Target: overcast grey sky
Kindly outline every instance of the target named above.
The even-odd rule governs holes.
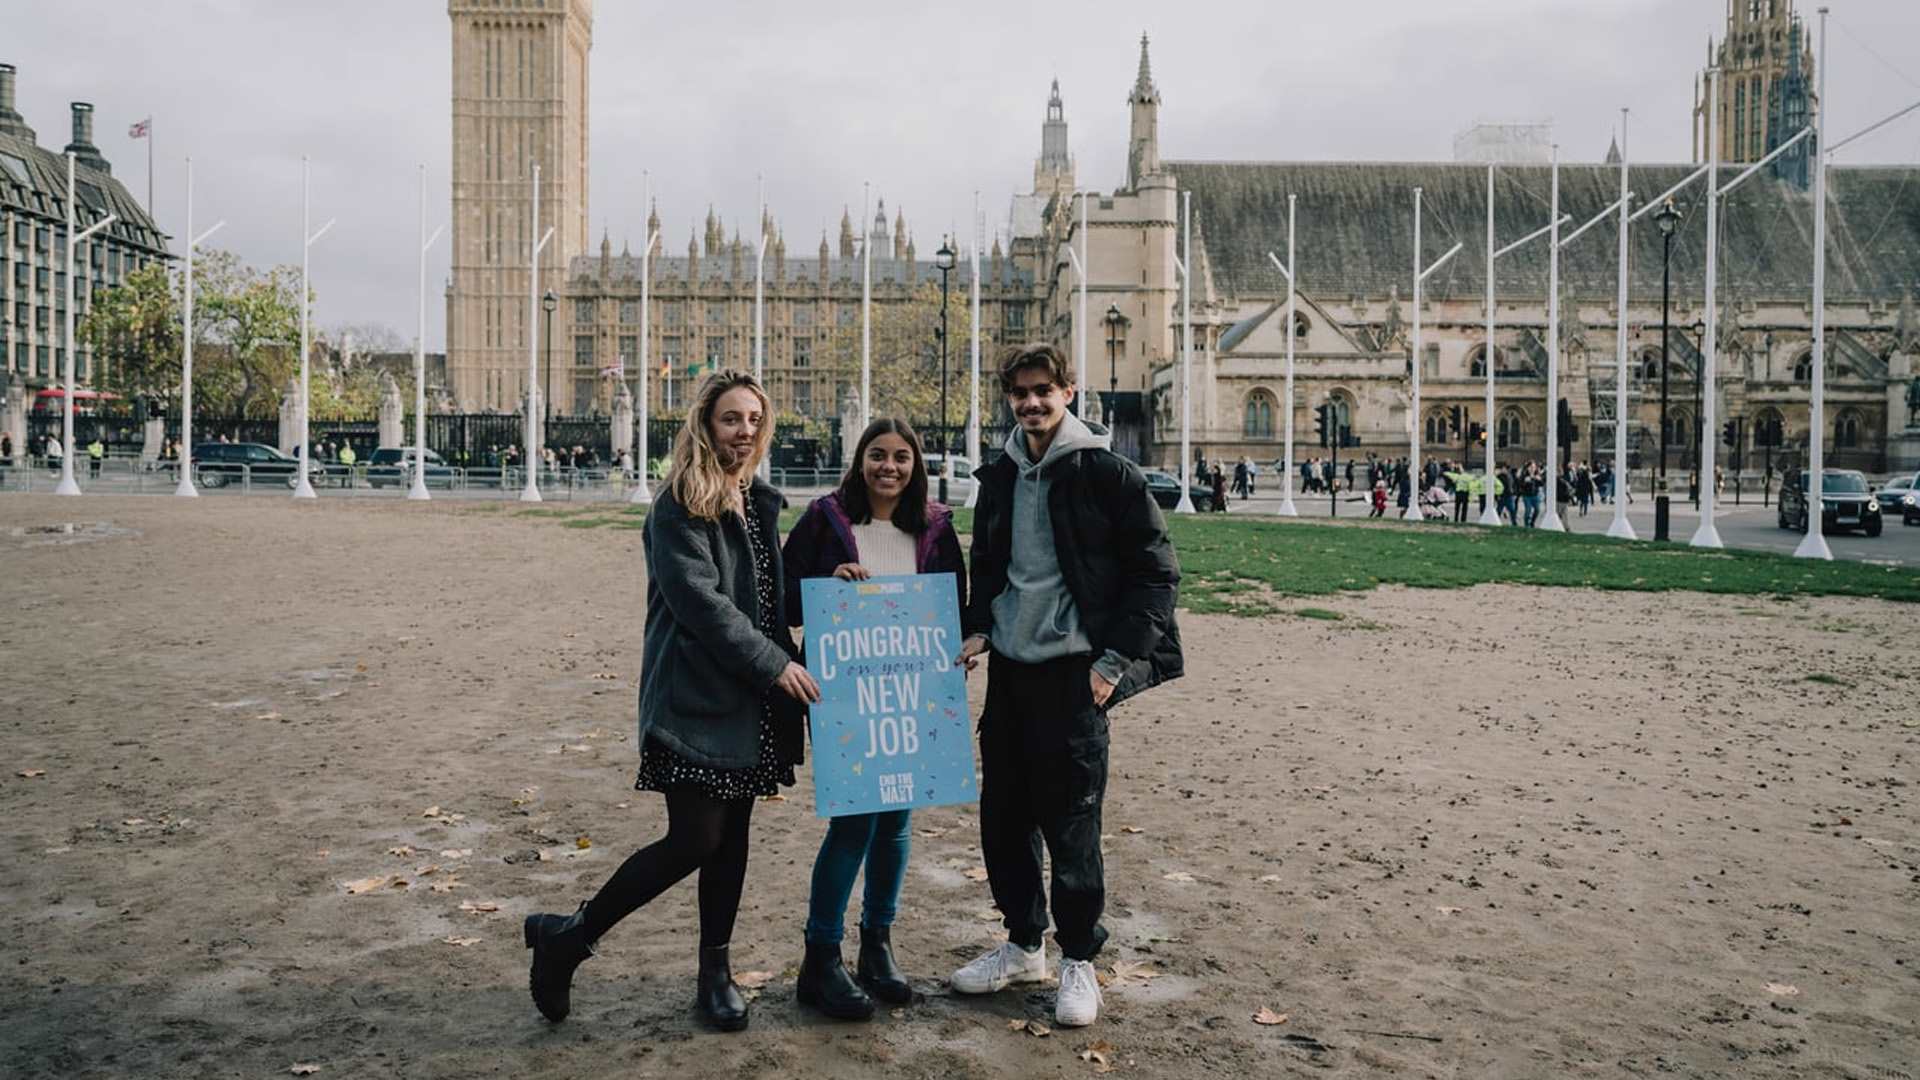
[[[1054,4],[993,0],[962,4],[598,1],[593,30],[590,101],[593,235],[641,242],[640,171],[650,170],[669,251],[680,251],[710,202],[727,221],[752,229],[757,171],[791,250],[809,254],[848,204],[858,213],[864,180],[906,214],[920,250],[930,252],[950,225],[964,230],[976,189],[991,226],[1004,222],[1008,195],[1029,188],[1049,80],[1059,77],[1082,185],[1111,190],[1124,180],[1128,93],[1143,30],[1151,36],[1164,158],[1240,160],[1449,160],[1453,134],[1477,119],[1552,119],[1565,160],[1599,160],[1623,106],[1634,110],[1629,155],[1637,161],[1688,159],[1693,81],[1724,21],[1726,0],[1374,0]],[[61,0],[50,5],[4,0],[0,60],[19,66],[18,107],[52,150],[68,142],[68,101],[96,103],[96,141],[127,185],[145,198],[146,147],[125,137],[129,122],[155,116],[158,218],[170,233],[183,231],[183,156],[196,158],[197,224],[228,220],[216,242],[259,264],[299,262],[299,155],[313,157],[314,220],[340,219],[313,254],[319,324],[383,322],[411,341],[416,321],[416,164],[428,165],[431,222],[448,219],[450,23],[440,0]],[[1828,129],[1836,139],[1920,98],[1920,0],[1832,0]],[[1920,163],[1920,114],[1847,152],[1844,162]],[[442,346],[447,243],[430,266],[429,346]],[[1812,24],[1814,3],[1795,3]]]

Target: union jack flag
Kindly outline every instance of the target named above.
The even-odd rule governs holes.
[[[152,120],[151,116],[129,126],[128,138],[138,139],[149,137]]]

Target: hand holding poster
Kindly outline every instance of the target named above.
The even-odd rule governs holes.
[[[957,594],[950,574],[879,576],[862,582],[816,577],[801,583],[807,666],[821,688],[821,700],[811,707],[816,813],[828,817],[967,802],[977,799],[965,675],[953,662],[960,645]]]

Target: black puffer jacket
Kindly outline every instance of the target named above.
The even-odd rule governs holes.
[[[1184,664],[1175,616],[1179,568],[1162,515],[1138,466],[1105,448],[1089,448],[1065,456],[1048,467],[1048,516],[1062,573],[1097,657],[1110,648],[1129,662],[1106,707],[1110,708],[1140,691],[1183,675]],[[968,599],[963,632],[990,635],[993,624],[992,601],[1005,590],[1012,549],[1012,503],[1018,468],[1005,455],[974,473],[981,490],[973,520]]]

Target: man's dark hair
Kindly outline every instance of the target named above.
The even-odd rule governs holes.
[[[1064,388],[1075,385],[1075,377],[1070,360],[1060,349],[1050,343],[1036,342],[1027,344],[1006,346],[1001,352],[998,363],[998,376],[1002,393],[1011,392],[1016,374],[1023,370],[1035,368],[1045,370],[1057,387]]]
[[[929,483],[921,442],[911,425],[903,419],[879,418],[872,421],[858,441],[838,490],[841,502],[853,524],[868,524],[872,519],[871,505],[864,477],[864,459],[872,442],[882,435],[891,434],[901,437],[910,447],[913,457],[911,476],[896,504],[890,522],[905,532],[916,535],[924,533],[929,524],[927,510]]]

